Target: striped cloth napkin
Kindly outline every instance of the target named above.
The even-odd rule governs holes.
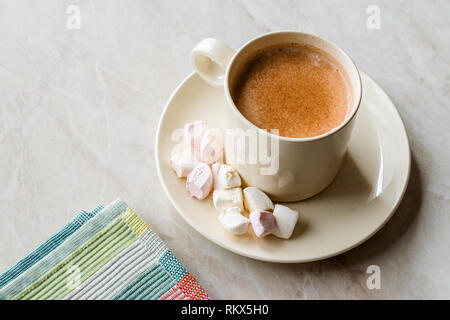
[[[104,208],[100,206],[90,212],[82,211],[74,219],[32,252],[0,276],[0,299],[29,300],[54,299],[63,300],[81,299],[130,300],[145,300],[149,299],[172,300],[210,299],[208,295],[192,276],[185,269],[162,241],[135,212],[119,199]]]

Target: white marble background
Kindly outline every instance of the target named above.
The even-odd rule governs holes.
[[[72,218],[81,209],[88,209],[120,197],[131,205],[162,237],[213,298],[335,299],[382,298],[450,298],[450,150],[450,99],[450,2],[446,0],[376,1],[256,1],[206,0],[90,1],[72,0],[36,1],[0,0],[0,272],[5,270]],[[192,47],[204,37],[215,37],[237,47],[258,34],[277,29],[297,29],[313,32],[335,41],[350,53],[359,67],[374,78],[387,92],[396,104],[407,128],[412,150],[411,180],[403,202],[394,217],[377,235],[361,246],[343,255],[317,263],[283,265],[260,262],[238,256],[210,243],[187,225],[168,202],[155,173],[154,144],[157,122],[166,100],[177,85],[191,70],[188,56]],[[368,290],[366,268],[372,264],[380,265],[381,273],[381,290]],[[81,30],[68,30],[66,8],[71,3],[81,8]],[[367,30],[367,6],[377,4],[381,11],[381,30]]]

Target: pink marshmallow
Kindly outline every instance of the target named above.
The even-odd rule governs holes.
[[[212,164],[218,161],[222,156],[222,147],[218,139],[209,132],[206,132],[201,140],[200,149],[200,161],[204,162],[208,164]]]
[[[256,211],[251,212],[249,217],[254,231],[255,235],[259,237],[263,237],[272,233],[276,228],[276,220],[271,212],[265,211],[256,210]]]
[[[186,188],[190,195],[200,200],[204,199],[208,196],[212,189],[213,185],[213,175],[210,167],[204,163],[200,163],[195,166],[193,170],[188,174],[186,182]]]
[[[207,130],[208,126],[207,122],[202,120],[203,121],[198,121],[186,123],[184,127],[184,138],[187,146],[196,157],[200,161],[200,151],[201,141]]]

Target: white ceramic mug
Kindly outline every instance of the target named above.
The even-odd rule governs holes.
[[[348,145],[358,109],[362,99],[362,88],[361,79],[357,68],[349,56],[334,43],[314,35],[293,31],[282,31],[265,34],[250,41],[236,51],[220,41],[213,39],[204,39],[192,50],[191,57],[194,68],[203,79],[213,86],[224,88],[228,108],[232,111],[226,128],[239,128],[245,130],[255,130],[277,145],[279,156],[279,162],[276,172],[269,174],[262,174],[263,165],[259,163],[238,163],[233,165],[239,172],[245,184],[259,188],[267,193],[273,200],[286,202],[302,200],[317,194],[328,186],[335,178],[339,170]],[[288,43],[296,43],[310,45],[326,52],[336,59],[345,70],[351,82],[353,98],[353,103],[346,118],[339,126],[324,134],[318,136],[305,138],[292,138],[279,136],[258,128],[243,116],[237,108],[232,98],[230,90],[233,86],[244,65],[253,54],[267,47]],[[228,153],[225,149],[226,158],[228,163]]]

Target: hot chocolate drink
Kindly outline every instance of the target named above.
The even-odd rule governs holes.
[[[251,122],[258,127],[264,129],[278,129],[280,136],[297,138],[314,137],[325,133],[340,125],[345,119],[353,102],[352,88],[348,76],[341,65],[329,54],[315,47],[297,44],[285,44],[260,50],[246,62],[231,91],[234,102],[241,113]]]

